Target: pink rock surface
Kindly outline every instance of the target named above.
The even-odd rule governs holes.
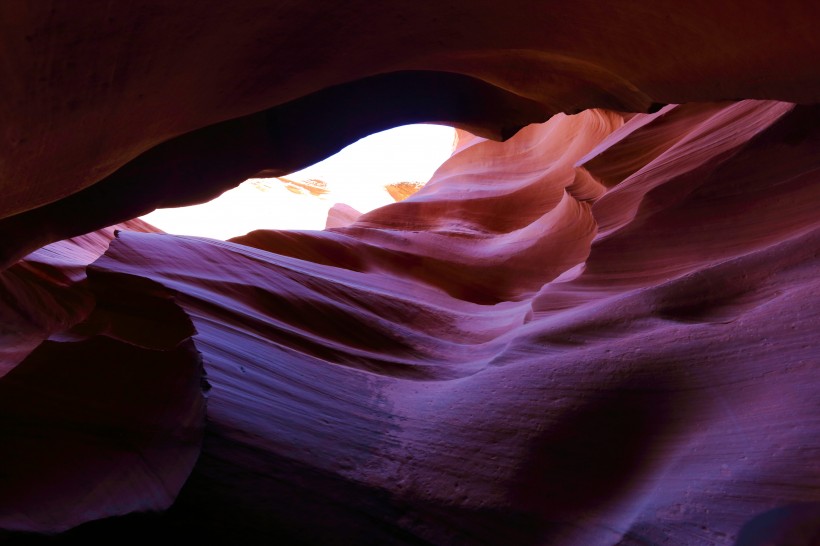
[[[344,227],[349,225],[356,221],[361,215],[361,213],[352,207],[343,203],[336,203],[330,208],[326,222],[326,229]]]
[[[118,396],[112,419],[124,430],[159,429],[162,447],[144,466],[161,468],[175,485],[191,474],[163,516],[86,524],[62,536],[65,540],[110,541],[127,532],[134,539],[165,536],[215,542],[337,544],[693,544],[816,544],[820,518],[820,357],[815,339],[820,317],[820,221],[815,211],[820,165],[820,111],[815,107],[765,101],[668,106],[655,114],[622,115],[598,110],[553,118],[500,144],[461,132],[456,151],[422,190],[405,200],[363,215],[350,225],[319,232],[258,231],[230,242],[161,234],[123,232],[87,271],[95,311],[67,334],[54,335],[0,380],[6,416],[28,406],[12,380],[64,385],[48,373],[55,357],[86,350],[104,336],[116,359],[84,356],[83,376],[125,391],[116,369],[130,370],[142,392],[185,393],[164,404]],[[176,494],[172,487],[160,494],[140,473],[143,465],[115,465],[132,471],[109,497],[124,503],[103,514],[78,503],[79,514],[44,507],[54,520],[5,528],[49,531],[116,513],[164,509]],[[201,414],[196,362],[200,357],[211,386],[205,419]],[[20,522],[16,503],[0,504],[0,521]],[[190,469],[197,428],[206,427],[199,459]],[[7,453],[36,452],[49,441]],[[25,473],[15,487],[28,491]],[[54,418],[47,406],[36,417]],[[78,412],[75,422],[93,419]]]
[[[32,253],[11,267],[0,272],[0,322],[4,326],[0,331],[0,377],[17,364],[35,347],[53,333],[65,330],[85,319],[93,308],[94,299],[87,287],[85,267],[105,252],[116,229],[126,229],[130,231],[155,232],[160,231],[138,219],[46,246]]]
[[[592,107],[645,112],[667,103],[739,99],[772,99],[808,103],[820,100],[816,2],[810,0],[725,2],[626,0],[604,5],[599,1],[464,0],[442,4],[401,0],[373,9],[370,1],[300,3],[241,0],[229,4],[215,0],[179,0],[159,6],[152,0],[116,4],[95,0],[74,4],[6,0],[0,7],[0,78],[4,100],[0,106],[0,266],[4,267],[44,244],[140,216],[156,208],[207,201],[265,168],[284,175],[319,160],[364,135],[396,125],[422,121],[449,122],[489,137],[506,138],[528,123],[541,122],[557,112],[574,113]]]
[[[364,214],[353,224],[330,233],[259,231],[232,240],[240,243],[302,259],[364,271],[379,270],[421,281],[466,301],[488,303],[522,299],[585,258],[596,227],[587,201],[603,192],[603,187],[573,165],[623,121],[619,115],[591,110],[577,116],[557,116],[543,125],[532,125],[504,144],[481,139],[481,145],[461,146],[420,191],[404,201]]]

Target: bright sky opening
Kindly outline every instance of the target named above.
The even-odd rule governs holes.
[[[449,127],[426,124],[398,127],[363,138],[322,162],[284,177],[297,182],[319,180],[326,185],[313,192],[299,185],[289,185],[277,179],[252,179],[204,204],[180,208],[158,210],[144,216],[144,220],[169,233],[227,239],[258,229],[320,230],[324,228],[328,211],[334,203],[344,203],[363,213],[394,202],[384,186],[401,182],[427,182],[436,170],[451,154],[455,131]]]

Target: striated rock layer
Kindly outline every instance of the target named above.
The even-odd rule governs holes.
[[[0,308],[0,318],[4,327],[0,334],[0,377],[12,368],[34,348],[53,333],[65,330],[84,320],[94,307],[94,298],[87,286],[86,266],[101,256],[106,250],[117,229],[145,232],[160,232],[155,228],[140,220],[136,219],[101,230],[49,245],[38,250],[4,271],[0,271],[0,286],[2,297]]]
[[[405,200],[363,215],[340,208],[325,232],[257,231],[229,242],[124,230],[88,269],[86,287],[66,289],[90,310],[78,321],[49,322],[46,342],[17,344],[14,365],[1,381],[3,469],[18,493],[0,500],[0,519],[7,542],[37,541],[38,533],[71,530],[55,537],[55,542],[141,540],[162,535],[213,542],[324,544],[604,544],[815,544],[820,536],[820,355],[814,340],[820,320],[820,220],[815,210],[820,172],[820,108],[779,102],[745,101],[665,107],[652,115],[589,111],[528,127],[503,144],[462,132],[454,154],[425,187]],[[70,476],[50,477],[54,465],[43,455],[63,446],[64,437],[24,437],[20,431],[45,429],[60,412],[49,404],[26,404],[28,389],[65,387],[71,361],[73,381],[95,380],[65,405],[81,409],[60,417],[87,427],[71,461],[106,460],[108,466],[68,467],[105,484],[89,492],[66,486]],[[126,438],[128,458],[108,457],[105,444],[89,456],[92,439]],[[200,360],[208,378],[207,411],[202,413]],[[44,314],[41,300],[18,304],[34,317]],[[52,487],[63,495],[43,504]]]
[[[157,208],[205,202],[266,168],[281,176],[322,159],[358,138],[391,126],[422,121],[448,122],[488,137],[506,138],[528,124],[593,107],[646,112],[668,103],[744,99],[767,99],[809,103],[820,101],[818,10],[813,0],[722,2],[711,1],[627,0],[602,5],[600,1],[473,0],[442,3],[395,0],[376,9],[368,0],[339,2],[176,0],[170,3],[142,0],[125,3],[85,0],[80,7],[72,3],[5,0],[0,7],[0,182],[0,268],[45,244],[139,216]]]

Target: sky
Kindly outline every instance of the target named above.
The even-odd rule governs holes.
[[[168,233],[225,239],[241,235],[256,229],[323,229],[329,208],[336,202],[346,203],[363,213],[394,202],[383,186],[398,182],[427,182],[438,167],[450,156],[455,135],[454,129],[443,126],[426,124],[403,126],[365,137],[324,161],[285,177],[297,181],[319,179],[326,183],[327,193],[317,197],[308,193],[298,194],[276,179],[248,181],[205,204],[173,209],[160,209],[141,218]]]

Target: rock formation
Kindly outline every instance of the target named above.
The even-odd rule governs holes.
[[[815,340],[820,319],[820,219],[816,211],[820,163],[820,84],[813,4],[621,3],[394,3],[380,10],[364,4],[224,4],[33,5],[12,1],[0,7],[4,88],[0,219],[0,447],[0,543],[106,544],[166,538],[207,543],[535,545],[694,544],[817,544],[820,539],[820,354]],[[336,206],[325,231],[255,231],[229,242],[165,234],[131,218],[151,208],[203,201],[263,169],[283,176],[367,133],[408,120],[449,122],[463,129],[452,156],[422,189],[403,201],[363,214]]]
[[[418,191],[425,184],[421,182],[410,182],[405,181],[386,185],[385,188],[395,201],[401,201],[409,197]]]

